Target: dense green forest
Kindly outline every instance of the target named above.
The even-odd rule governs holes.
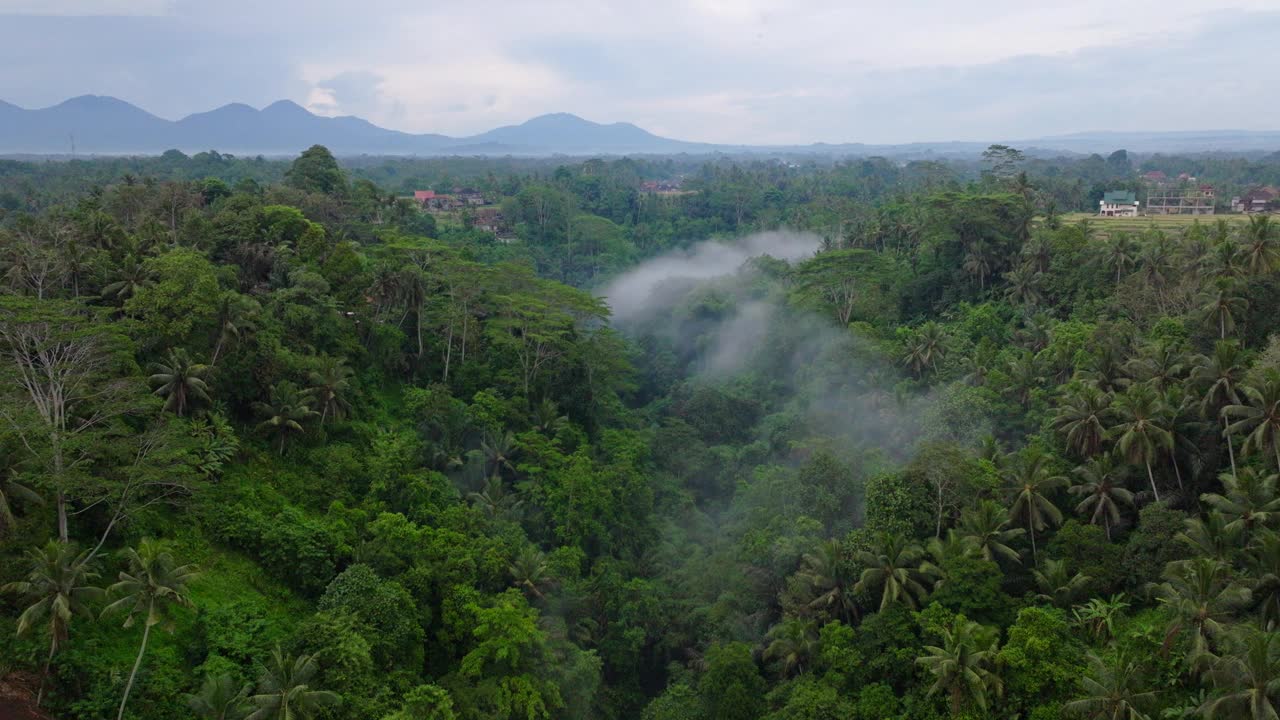
[[[932,718],[1275,718],[1280,699],[1280,230],[1267,216],[1130,234],[1058,219],[1163,163],[1225,186],[1280,181],[1280,157],[1029,159],[1005,147],[967,161],[697,159],[338,161],[319,146],[288,162],[204,154],[59,162],[0,161],[0,692],[58,718],[364,719],[925,720]],[[511,239],[429,214],[397,195],[464,182],[491,192],[514,231]],[[681,194],[644,193],[643,179],[683,177]]]

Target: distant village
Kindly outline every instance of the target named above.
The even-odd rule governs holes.
[[[1099,203],[1099,217],[1130,217],[1166,215],[1215,215],[1221,211],[1239,214],[1280,213],[1280,189],[1270,186],[1257,186],[1240,195],[1232,197],[1229,203],[1221,206],[1213,185],[1199,183],[1195,177],[1185,172],[1171,179],[1163,171],[1150,171],[1141,176],[1146,201],[1140,201],[1137,194],[1130,190],[1106,191]]]

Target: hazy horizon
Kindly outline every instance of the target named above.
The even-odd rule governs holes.
[[[1258,65],[1250,55],[1280,32],[1280,7],[1273,1],[1245,0],[1208,11],[1199,3],[1136,1],[1122,7],[1094,0],[1025,7],[1002,0],[957,8],[934,0],[895,7],[815,3],[799,9],[774,0],[706,1],[650,5],[549,3],[424,6],[399,0],[373,0],[356,10],[338,1],[198,4],[187,0],[0,0],[0,57],[10,71],[0,75],[0,99],[27,108],[45,107],[84,94],[113,96],[168,120],[238,102],[258,107],[286,98],[320,115],[353,115],[390,129],[464,137],[552,112],[567,112],[600,123],[630,122],[663,137],[724,144],[899,143],[1029,138],[1097,131],[1273,130],[1280,99],[1257,89]]]

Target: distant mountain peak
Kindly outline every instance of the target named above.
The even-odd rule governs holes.
[[[283,99],[272,103],[264,108],[260,111],[265,114],[302,116],[317,117],[298,104],[288,99]]]

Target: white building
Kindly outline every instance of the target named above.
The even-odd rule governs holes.
[[[1100,202],[1100,210],[1099,215],[1103,217],[1138,217],[1138,203],[1135,193],[1127,191],[1111,191],[1105,193],[1103,198]]]

